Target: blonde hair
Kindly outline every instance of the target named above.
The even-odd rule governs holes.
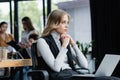
[[[50,32],[56,29],[57,27],[55,26],[59,25],[61,21],[63,16],[66,15],[68,15],[69,21],[70,19],[70,15],[66,12],[60,9],[55,9],[57,10],[54,10],[49,14],[46,26],[42,34],[42,37],[50,35]]]

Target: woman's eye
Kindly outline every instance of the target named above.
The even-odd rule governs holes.
[[[67,22],[63,21],[62,24],[65,24]]]
[[[69,22],[65,21],[63,21],[62,24],[69,24]]]

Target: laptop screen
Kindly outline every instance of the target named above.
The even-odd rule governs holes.
[[[111,76],[115,68],[120,60],[120,55],[106,54],[103,59],[97,70],[95,74],[95,76]]]

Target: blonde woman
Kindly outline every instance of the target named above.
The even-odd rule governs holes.
[[[42,35],[41,38],[38,39],[37,44],[37,48],[42,58],[39,64],[42,64],[38,67],[42,67],[40,68],[45,69],[49,72],[50,76],[50,80],[71,80],[72,75],[74,74],[78,74],[75,69],[75,67],[76,63],[79,67],[84,68],[88,68],[88,64],[87,60],[83,54],[77,46],[72,38],[67,32],[69,27],[70,17],[68,13],[62,10],[58,9],[53,11],[49,14],[47,22],[46,27],[44,30]],[[102,80],[104,80],[103,78]]]

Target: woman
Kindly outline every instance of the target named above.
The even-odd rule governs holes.
[[[78,63],[80,67],[85,68],[89,67],[87,61],[85,57],[79,49],[73,40],[71,36],[67,34],[69,21],[70,20],[70,16],[64,11],[60,10],[55,10],[49,15],[46,27],[44,31],[43,32],[42,37],[38,40],[37,44],[38,50],[41,54],[42,57],[50,69],[47,71],[49,71],[51,80],[69,80],[72,75],[72,74],[76,74],[78,73],[73,70],[75,70],[74,66],[77,62]],[[63,74],[65,75],[62,75]]]
[[[11,34],[6,33],[6,31],[8,27],[8,26],[7,22],[4,22],[4,21],[0,23],[0,47],[8,47],[8,51],[11,52],[13,51],[13,48],[8,45],[7,42],[9,42],[15,39],[13,37]]]
[[[26,16],[22,18],[23,29],[25,30],[22,31],[21,38],[21,42],[18,44],[22,47],[20,48],[25,48],[29,56],[30,58],[31,56],[31,48],[30,50],[31,45],[29,43],[29,36],[32,34],[38,34],[38,31],[36,30],[35,29],[30,18]],[[24,67],[23,72],[24,70],[24,75],[25,77],[24,78],[26,79],[26,74],[28,70],[29,72],[30,68],[28,67]],[[25,57],[26,57],[26,56],[25,55]],[[28,57],[28,56],[27,55],[27,57]]]
[[[4,47],[9,51],[6,53],[10,53],[6,55],[11,56],[14,49],[14,48],[8,45],[7,42],[9,42],[15,39],[13,37],[11,34],[6,33],[6,31],[8,27],[8,23],[4,21],[0,23],[0,47]],[[0,68],[1,72],[0,70],[0,76],[6,76],[6,75],[9,71],[8,70],[10,69],[6,68]],[[3,73],[2,71],[3,69]],[[6,58],[7,58],[7,57],[6,56]]]
[[[38,67],[41,67],[42,69],[46,69],[49,72],[50,76],[50,80],[71,80],[72,75],[75,74],[79,74],[75,71],[75,67],[74,67],[76,64],[80,66],[78,67],[84,68],[88,68],[88,63],[85,57],[78,47],[77,46],[71,36],[67,34],[70,18],[69,14],[62,10],[58,9],[53,11],[49,14],[47,22],[46,27],[44,30],[42,35],[41,38],[38,39],[37,44],[37,48],[39,52],[42,57],[42,59],[40,63],[38,64],[43,64]],[[116,78],[106,78],[101,77],[103,78],[96,78],[99,80],[116,80],[120,80]]]
[[[38,34],[38,33],[35,29],[30,18],[26,16],[27,17],[23,17],[22,20],[23,27],[24,31],[22,31],[22,35],[20,36],[22,36],[21,40],[20,45],[22,48],[26,48],[30,47],[28,43],[29,42],[29,38],[28,40],[30,34],[34,34],[32,33]]]

